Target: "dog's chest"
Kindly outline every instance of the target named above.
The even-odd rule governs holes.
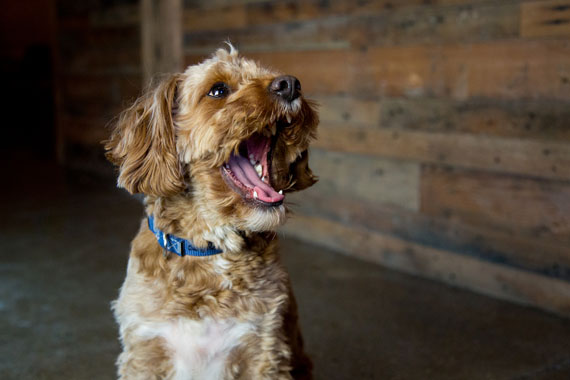
[[[228,364],[228,356],[233,349],[242,343],[242,337],[253,330],[253,324],[231,320],[217,321],[211,318],[200,320],[181,319],[164,325],[159,329],[160,335],[165,341],[167,347],[172,353],[173,379],[221,379]]]
[[[125,332],[131,326],[131,335],[141,342],[159,338],[164,349],[171,372],[167,375],[167,379],[227,379],[228,366],[235,364],[238,353],[233,350],[246,344],[257,344],[260,332],[264,330],[265,322],[273,318],[286,298],[279,292],[281,276],[262,276],[270,279],[265,282],[261,292],[249,292],[246,297],[240,298],[239,305],[232,309],[239,318],[206,316],[200,319],[192,319],[184,313],[180,313],[178,318],[172,318],[173,310],[184,310],[186,306],[177,305],[178,299],[174,298],[168,300],[175,303],[164,302],[164,298],[157,297],[166,293],[166,288],[158,287],[162,282],[149,282],[147,277],[139,273],[139,260],[131,259],[128,274],[116,307],[117,318]],[[219,257],[212,261],[212,266],[208,268],[216,277],[218,281],[217,286],[227,292],[233,292],[238,285],[234,284],[228,274],[237,272],[226,259]],[[275,310],[275,312],[257,312],[249,306],[265,304],[264,310]],[[213,301],[213,296],[209,295],[207,300],[214,310],[219,301]],[[192,276],[186,275],[185,278],[192,280]],[[168,319],[161,316],[171,314]],[[254,335],[253,340],[246,339]],[[189,294],[189,299],[195,295]],[[196,297],[194,304],[199,301]]]

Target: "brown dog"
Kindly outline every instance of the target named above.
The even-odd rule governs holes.
[[[311,363],[303,351],[295,304],[287,273],[279,261],[275,228],[285,222],[287,209],[283,203],[286,193],[310,187],[316,180],[308,166],[308,145],[315,136],[318,120],[312,104],[304,99],[298,79],[263,68],[244,58],[230,45],[228,51],[220,49],[209,59],[165,80],[137,101],[121,115],[111,137],[105,144],[108,159],[119,167],[118,185],[133,193],[144,193],[147,216],[132,244],[127,275],[114,309],[119,325],[123,351],[118,360],[119,377],[123,379],[272,379],[311,378]]]

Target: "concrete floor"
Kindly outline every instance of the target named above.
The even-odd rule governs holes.
[[[535,310],[510,304],[394,272],[294,240],[282,239],[283,259],[289,268],[299,303],[301,320],[308,350],[314,358],[316,379],[570,379],[570,321]],[[137,229],[142,210],[138,202],[106,181],[97,181],[82,175],[67,176],[50,164],[35,163],[24,170],[28,177],[21,177],[22,166],[14,170],[9,184],[3,185],[2,203],[3,217],[0,221],[0,379],[114,379],[114,361],[119,351],[116,328],[109,307],[123,279],[129,244]]]

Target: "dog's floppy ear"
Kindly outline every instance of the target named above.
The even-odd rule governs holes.
[[[290,166],[290,171],[289,171],[292,176],[292,181],[293,185],[288,189],[291,191],[297,191],[302,190],[311,186],[318,181],[318,177],[314,175],[308,165],[309,155],[308,150],[304,150],[301,154]]]
[[[119,167],[118,185],[131,193],[143,193],[148,195],[163,196],[176,194],[184,189],[184,183],[176,150],[175,135],[175,128],[173,122],[173,107],[175,100],[177,84],[181,81],[182,74],[174,74],[161,81],[155,89],[148,92],[140,98],[120,115],[110,139],[104,142],[106,151],[106,157],[113,163]]]

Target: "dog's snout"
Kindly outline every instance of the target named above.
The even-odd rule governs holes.
[[[273,80],[269,87],[270,92],[274,93],[283,99],[290,102],[299,97],[300,96],[301,86],[299,81],[296,77],[289,75],[284,75],[278,77]]]

